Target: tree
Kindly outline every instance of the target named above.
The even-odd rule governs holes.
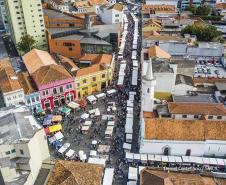
[[[188,11],[190,11],[194,16],[196,13],[196,6],[195,5],[191,5],[188,7]]]
[[[203,4],[203,5],[198,6],[196,10],[196,13],[194,14],[199,15],[209,15],[211,13],[212,9],[209,5],[207,5]]]
[[[201,24],[192,24],[194,25],[190,25],[186,26],[183,30],[182,28],[181,34],[183,35],[185,34],[196,35],[198,41],[212,41],[221,35],[221,34],[218,30],[217,32],[217,28],[211,25]]]
[[[35,48],[36,41],[33,37],[29,35],[24,35],[26,36],[22,36],[20,41],[17,45],[17,47],[19,50],[20,51],[24,53],[26,53],[33,49],[34,48]]]

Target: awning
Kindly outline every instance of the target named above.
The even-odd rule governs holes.
[[[56,140],[60,140],[64,138],[63,134],[59,131],[60,132],[57,132],[54,136]]]
[[[70,143],[66,143],[57,151],[62,154],[70,147]]]
[[[55,132],[62,130],[62,125],[61,124],[58,124],[45,128],[45,133],[47,134]]]
[[[71,156],[72,158],[75,153],[75,151],[71,149],[69,149],[69,151],[65,154],[67,158],[68,157],[71,158]]]
[[[133,167],[129,167],[128,178],[130,180],[138,180],[138,169]]]
[[[65,107],[60,107],[59,110],[60,112],[65,114],[68,115],[70,113],[71,109],[64,106]]]
[[[92,96],[88,96],[87,99],[90,103],[92,103],[98,100],[97,99],[94,95],[90,95]]]
[[[107,93],[109,95],[113,94],[117,92],[115,89],[110,89],[112,90],[108,90]]]
[[[81,119],[85,119],[89,118],[89,114],[85,113],[84,112],[81,116]]]
[[[60,115],[54,115],[52,118],[52,122],[58,122],[62,121],[62,116]]]
[[[72,101],[72,102],[69,103],[68,106],[69,107],[72,109],[76,109],[80,107],[81,106],[77,103]]]
[[[102,185],[112,185],[114,176],[114,168],[106,168],[105,171]]]
[[[106,94],[104,93],[99,93],[101,94],[97,94],[96,96],[98,99],[101,98],[105,98],[106,96]]]

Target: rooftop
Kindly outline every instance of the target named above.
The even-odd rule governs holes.
[[[169,112],[172,114],[183,114],[200,115],[219,115],[226,116],[226,110],[223,104],[219,103],[204,103],[184,102],[169,102],[168,104]]]
[[[176,102],[192,102],[196,103],[194,102],[199,103],[217,103],[216,99],[214,95],[215,94],[198,94],[194,96],[190,95],[177,96],[173,96],[173,101]]]
[[[191,86],[193,86],[193,78],[192,77],[180,74],[177,74],[176,76],[176,80],[175,85],[181,84],[185,84]]]
[[[5,93],[18,90],[21,89],[21,86],[19,82],[15,72],[8,58],[5,58],[0,60],[0,88],[3,93]]]
[[[115,4],[107,8],[109,9],[113,9],[118,11],[122,11],[123,9],[123,5],[119,3],[115,3]]]
[[[168,62],[164,61],[153,61],[152,64],[153,72],[156,73],[166,73],[164,72],[168,73],[172,73],[174,72],[172,68],[170,66]]]
[[[92,5],[107,5],[108,3],[108,1],[106,0],[89,0],[89,4]]]
[[[32,74],[32,76],[37,85],[42,85],[52,83],[54,82],[68,79],[72,77],[69,73],[63,66],[59,65],[51,64],[52,65],[44,66],[40,67],[37,71]]]
[[[171,57],[171,55],[162,49],[158,46],[154,45],[154,46],[149,47],[148,52],[149,57],[152,58],[157,58],[166,59],[170,59]]]
[[[18,73],[18,78],[19,82],[23,89],[25,94],[30,94],[36,91],[37,89],[33,80],[29,74],[28,72],[20,72],[22,73]]]
[[[44,51],[36,49],[32,49],[32,50],[24,55],[23,58],[25,65],[29,73],[31,74],[38,70],[40,68],[47,65],[56,64],[54,60],[50,54],[46,51]]]
[[[106,65],[110,65],[112,61],[112,55],[106,54],[85,54],[78,60],[81,61],[87,61],[91,62],[91,66],[84,68],[78,70],[76,76],[77,77],[78,77],[91,74],[91,73],[95,73],[105,68]]]
[[[15,142],[26,141],[33,137],[33,136],[36,132],[42,128],[37,122],[35,119],[26,107],[22,106],[20,107],[9,109],[1,109],[0,112],[0,139],[2,143],[3,144]]]
[[[84,38],[84,36],[82,35],[77,34],[74,34],[70,35],[64,36],[57,38],[54,39],[56,40],[80,40]]]
[[[216,140],[226,140],[226,135],[225,131],[226,127],[226,122],[217,121],[195,120],[185,120],[163,119],[144,119],[145,125],[145,133],[144,138],[148,140],[165,140],[186,141],[195,141]]]
[[[145,168],[145,169],[141,171],[141,185],[187,185],[217,185],[219,184],[224,185],[226,184],[226,180],[224,179],[220,179],[212,177],[202,176],[196,173],[197,174],[193,173],[177,172],[162,171],[152,170],[148,168]]]
[[[78,17],[66,14],[55,10],[49,9],[43,9],[43,12],[44,16],[48,16],[49,18],[60,19],[65,19],[69,20],[82,19],[81,17]]]
[[[67,185],[71,184],[76,185],[100,185],[103,173],[104,168],[102,165],[98,165],[86,163],[72,161],[68,161],[58,160],[55,164],[55,165],[50,175],[47,185],[57,185],[55,184],[62,185]]]
[[[86,44],[101,45],[106,45],[111,46],[111,44],[103,40],[98,39],[94,37],[85,37],[81,39],[80,42],[82,44]]]

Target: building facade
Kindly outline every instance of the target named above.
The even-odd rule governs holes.
[[[226,136],[223,130],[226,126],[225,122],[218,122],[201,120],[191,121],[178,120],[166,119],[155,119],[143,118],[141,122],[140,153],[155,154],[165,155],[182,156],[217,156],[221,157],[225,156],[226,152],[226,144],[225,142]]]
[[[103,23],[107,24],[111,24],[120,23],[122,22],[122,15],[123,5],[118,3],[116,3],[109,7],[100,7],[98,14],[100,17]]]
[[[4,59],[0,61],[0,74],[1,72],[0,79],[0,87],[1,93],[3,97],[4,103],[6,107],[19,104],[24,103],[24,91],[19,82],[18,83],[18,78],[9,60],[10,59]]]
[[[20,41],[22,36],[28,35],[33,36],[33,37],[37,42],[38,46],[39,46],[43,48],[47,47],[45,31],[44,18],[43,19],[42,5],[41,0],[16,0],[14,1],[10,0],[6,0],[7,14],[8,19],[10,26],[10,30],[13,37],[13,39],[16,44]]]
[[[4,161],[7,162],[6,165],[1,166],[0,170],[4,180],[7,183],[21,184],[28,185],[34,184],[37,177],[41,168],[43,161],[49,158],[50,156],[47,141],[44,130],[36,121],[35,119],[25,107],[20,107],[18,108],[12,109],[4,111],[0,111],[1,115],[5,115],[0,117],[0,128],[1,132],[6,132],[6,127],[8,128],[7,130],[8,134],[1,138],[0,151],[0,162]]]
[[[6,5],[5,0],[0,0],[0,32],[7,33],[9,33],[9,27],[7,15],[6,10]]]
[[[114,60],[114,56],[105,54],[101,55],[97,55],[95,56],[91,54],[84,55],[86,56],[81,57],[79,61],[82,62],[93,62],[97,59],[95,58],[101,57],[97,60],[98,64],[94,64],[88,67],[87,67],[77,70],[75,80],[75,84],[76,88],[77,96],[79,99],[83,98],[88,95],[95,93],[93,92],[98,92],[110,85],[113,75],[115,65]]]

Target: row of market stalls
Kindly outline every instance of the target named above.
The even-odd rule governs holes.
[[[109,89],[111,90],[107,90],[105,94],[104,92],[94,95],[91,95],[86,98],[89,103],[92,104],[96,104],[97,102],[97,101],[105,99],[106,97],[110,97],[114,95],[117,91],[114,89]]]
[[[176,165],[185,166],[192,166],[196,165],[196,166],[215,167],[224,168],[226,165],[226,159],[218,158],[199,157],[195,156],[168,156],[162,155],[142,154],[138,154],[126,152],[126,160],[130,163],[134,163],[146,165],[152,165],[156,164],[162,166],[167,165],[172,166]]]

